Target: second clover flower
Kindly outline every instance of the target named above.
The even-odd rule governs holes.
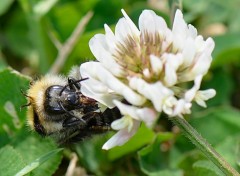
[[[204,41],[202,36],[197,34],[197,30],[191,25],[187,25],[183,18],[182,12],[177,9],[174,20],[172,30],[168,28],[164,19],[150,10],[144,10],[139,18],[139,27],[138,29],[123,9],[123,16],[116,25],[115,34],[105,23],[105,34],[97,34],[90,40],[89,45],[92,52],[97,60],[85,63],[80,66],[80,72],[82,77],[90,78],[82,83],[81,91],[84,95],[92,98],[104,105],[110,108],[117,106],[123,116],[121,119],[117,120],[112,123],[112,129],[119,130],[102,148],[109,149],[115,146],[122,145],[131,137],[135,134],[141,122],[144,122],[148,127],[152,126],[162,112],[170,116],[181,116],[191,113],[192,102],[194,101],[201,106],[206,107],[205,101],[213,97],[216,93],[214,89],[200,90],[202,78],[207,72],[212,61],[211,54],[214,48],[214,42],[211,37]],[[188,82],[193,82],[193,86],[189,89],[182,85]],[[122,100],[127,101],[129,104],[124,104]]]

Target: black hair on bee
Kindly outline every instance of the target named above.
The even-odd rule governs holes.
[[[81,82],[88,78],[81,79],[78,76],[77,79],[72,77],[66,78],[62,76],[51,75],[47,75],[36,81],[31,84],[26,96],[28,100],[27,109],[27,115],[28,123],[31,129],[43,136],[48,136],[52,137],[60,144],[75,142],[80,141],[86,137],[96,134],[100,134],[110,130],[110,124],[116,119],[121,117],[119,110],[117,108],[109,109],[107,108],[105,111],[101,112],[97,101],[83,95],[80,90]]]

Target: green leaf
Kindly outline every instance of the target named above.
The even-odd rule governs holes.
[[[146,175],[150,176],[183,176],[183,172],[179,170],[161,170],[163,171],[155,172],[153,172]]]
[[[190,122],[203,137],[207,139],[208,142],[214,146],[220,143],[228,137],[237,134],[239,134],[240,128],[239,118],[240,116],[240,112],[232,108],[224,107],[215,107],[210,110],[202,111],[197,114],[195,112],[195,118],[191,118]]]
[[[29,164],[27,165],[16,174],[16,176],[23,176],[29,173],[38,167],[46,161],[48,160],[58,153],[64,149],[56,149],[54,150],[53,150],[47,153],[39,158],[38,158]]]
[[[227,162],[240,172],[239,162],[240,160],[240,133],[239,133],[235,135],[230,135],[222,141],[216,146],[216,150],[221,154],[224,159],[226,159]]]
[[[29,32],[27,26],[26,19],[23,12],[20,8],[15,8],[15,10],[11,12],[11,17],[7,19],[7,23],[3,29],[2,28],[2,32],[6,41],[1,43],[3,49],[4,48],[5,48],[11,52],[15,57],[9,57],[5,59],[12,61],[12,63],[17,62],[21,59],[24,58],[31,60],[31,62],[34,62],[34,58],[36,61],[36,56],[34,52],[34,49],[28,37]]]
[[[184,170],[184,175],[188,176],[192,176],[194,172],[193,163],[197,162],[198,160],[202,160],[207,158],[204,156],[203,155],[199,150],[192,150],[183,154],[182,155],[181,159],[178,164],[178,167]]]
[[[1,140],[0,145],[1,146],[7,143],[7,141],[11,138],[24,126],[25,126],[26,116],[25,111],[20,111],[20,106],[26,104],[26,98],[22,95],[21,90],[21,89],[26,90],[28,86],[29,82],[29,78],[20,74],[20,73],[9,68],[8,68],[1,71],[0,72],[0,85],[1,83],[0,90],[0,115],[1,113],[0,120],[0,138],[5,138],[5,140]]]
[[[239,62],[240,52],[240,42],[238,39],[238,38],[240,35],[240,33],[227,33],[227,34],[220,36],[214,37],[214,39],[216,47],[214,50],[213,55],[214,59],[212,65],[213,69],[215,67],[220,67],[227,64],[234,63],[238,65],[240,64]]]
[[[238,6],[239,4],[239,0],[232,0],[228,2],[228,4],[227,5],[225,0],[217,0],[219,1],[214,0],[208,1],[210,0],[203,0],[199,1],[193,0],[184,0],[183,3],[183,7],[189,12],[188,17],[191,17],[185,19],[196,20],[198,27],[198,28],[205,27],[209,24],[216,23],[221,23],[227,26],[229,32],[230,31],[239,31],[239,28],[236,27],[239,26],[239,10]]]
[[[216,44],[216,48],[214,50],[213,54],[214,54],[213,56],[215,57],[219,55],[220,55],[220,53],[226,50],[233,48],[239,48],[240,46],[240,41],[235,37],[238,37],[240,34],[238,33],[226,33],[226,34],[218,36],[217,36],[213,38]]]
[[[146,174],[150,175],[150,174],[162,171],[166,169],[169,169],[169,156],[168,147],[165,152],[161,150],[161,146],[165,146],[161,144],[163,144],[164,141],[166,145],[165,144],[166,148],[169,141],[169,140],[173,139],[173,134],[171,133],[159,133],[156,138],[156,139],[153,144],[150,145],[144,148],[138,152],[139,159],[140,165],[141,170]]]
[[[38,135],[34,133],[30,133],[25,130],[23,132],[16,137],[14,142],[12,144],[15,148],[22,156],[24,159],[25,163],[30,163],[24,166],[30,169],[35,169],[31,172],[36,176],[43,176],[41,175],[47,176],[51,176],[57,169],[61,161],[62,156],[59,152],[59,150],[56,145],[52,140],[47,138],[43,138]],[[41,158],[40,163],[36,165],[31,165],[36,159],[37,158]],[[52,155],[49,154],[49,152],[52,152]],[[23,167],[18,170],[19,172]],[[45,154],[48,153],[47,155]]]
[[[11,146],[8,145],[0,149],[0,175],[3,176],[12,176],[16,174],[18,170],[22,168],[25,164],[21,155]]]
[[[0,3],[0,15],[4,14],[9,8],[12,4],[14,1],[15,0],[1,0]]]
[[[211,162],[206,160],[200,160],[196,162],[193,165],[194,171],[194,175],[197,176],[203,176],[201,175],[208,176],[225,176],[221,170]]]
[[[108,156],[110,160],[115,160],[125,155],[135,151],[145,145],[150,143],[153,139],[155,135],[153,131],[148,128],[143,124],[142,124],[140,128],[138,130],[136,134],[125,144],[123,146],[119,146],[115,147],[108,152]]]

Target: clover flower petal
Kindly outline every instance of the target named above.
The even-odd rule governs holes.
[[[207,107],[205,101],[215,96],[216,95],[216,91],[213,89],[207,89],[209,90],[197,91],[196,93],[196,97],[195,95],[194,99],[198,105],[199,105],[206,108]]]
[[[128,128],[124,128],[120,130],[104,144],[102,148],[103,149],[107,150],[112,148],[116,146],[120,146],[127,142],[136,132],[140,125],[140,121],[134,120],[133,121],[133,125],[131,131],[128,130]]]

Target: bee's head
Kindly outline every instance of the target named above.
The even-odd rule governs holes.
[[[80,107],[79,96],[79,92],[66,88],[63,86],[57,85],[53,85],[55,86],[51,86],[46,90],[45,95],[46,96],[45,99],[44,105],[45,109],[48,113],[52,113],[56,114],[66,112],[64,111],[68,111],[79,108]]]

